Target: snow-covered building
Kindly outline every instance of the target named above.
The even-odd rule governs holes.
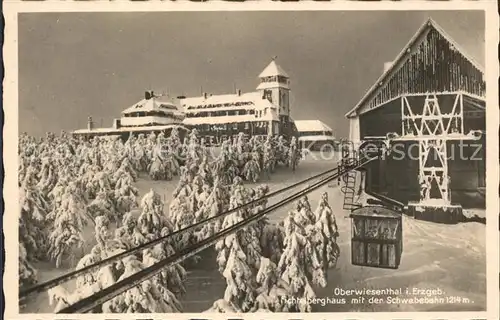
[[[249,135],[281,135],[288,136],[295,132],[294,125],[290,118],[290,83],[288,74],[273,60],[262,72],[259,76],[260,82],[254,92],[243,93],[239,90],[231,94],[214,95],[206,93],[198,97],[190,97],[181,99],[181,105],[186,116],[183,123],[187,126],[197,128],[201,135],[209,138],[209,140],[218,142],[223,138],[243,132]]]
[[[321,149],[325,145],[336,146],[336,140],[332,128],[331,128],[323,122],[319,120],[294,120],[295,125],[297,129],[300,144],[302,148],[306,148],[312,150],[317,150]]]
[[[486,86],[484,68],[464,52],[452,38],[432,19],[428,19],[392,62],[385,64],[381,75],[356,105],[346,115],[350,125],[350,140],[355,142],[386,138],[389,134],[399,149],[383,161],[370,163],[366,174],[367,188],[404,203],[422,199],[420,184],[428,183],[430,195],[423,198],[442,199],[467,207],[479,207],[484,206],[485,171],[486,143],[485,133],[486,125]],[[402,151],[406,156],[401,159]]]
[[[125,139],[132,133],[140,134],[142,133],[147,134],[152,132],[157,133],[161,132],[168,133],[171,129],[175,127],[183,131],[189,130],[183,125],[184,113],[180,111],[174,102],[164,95],[157,95],[152,91],[146,91],[143,99],[123,111],[120,118],[114,119],[112,127],[104,128],[96,128],[91,117],[89,117],[86,129],[81,129],[73,131],[73,135],[90,137],[95,136],[120,136]]]
[[[211,144],[218,144],[225,138],[237,135],[242,132],[250,136],[259,135],[281,135],[287,137],[298,135],[296,126],[290,115],[290,79],[287,73],[273,59],[265,69],[258,75],[259,83],[255,91],[243,93],[240,89],[233,93],[216,95],[206,93],[197,97],[179,97],[176,103],[164,96],[155,94],[151,91],[146,91],[144,98],[123,111],[120,118],[114,119],[113,126],[108,128],[96,128],[93,121],[89,116],[87,128],[73,131],[74,135],[90,137],[104,135],[118,135],[126,138],[132,133],[168,132],[175,126],[185,131],[195,128]],[[317,145],[334,140],[331,128],[320,121],[311,121],[300,122],[305,125],[313,126],[312,130],[304,131],[301,141],[318,141]]]

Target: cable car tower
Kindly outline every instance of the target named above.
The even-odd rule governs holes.
[[[401,103],[402,125],[402,135],[391,134],[395,137],[391,141],[416,141],[418,146],[420,201],[408,203],[408,213],[416,218],[447,223],[456,223],[462,212],[461,205],[452,203],[450,186],[451,180],[448,168],[448,154],[447,143],[451,141],[477,140],[481,138],[481,131],[472,131],[465,135],[464,127],[463,95],[459,94],[455,96],[453,107],[450,113],[443,113],[436,94],[426,94],[421,114],[414,112],[406,96],[402,96]]]

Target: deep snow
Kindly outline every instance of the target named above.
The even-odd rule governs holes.
[[[416,287],[423,289],[441,288],[447,296],[457,296],[470,299],[474,302],[466,304],[374,305],[365,304],[351,305],[348,298],[345,304],[316,305],[314,310],[323,312],[372,311],[467,311],[484,310],[486,306],[486,264],[485,225],[476,222],[456,225],[444,225],[404,218],[403,230],[404,248],[401,264],[398,270],[389,270],[354,266],[350,264],[350,221],[347,216],[349,212],[342,210],[343,195],[334,183],[313,192],[308,196],[312,207],[315,208],[323,192],[328,192],[330,205],[336,216],[340,234],[338,241],[341,252],[336,268],[328,272],[328,287],[315,289],[318,297],[334,297],[335,288],[349,289],[366,288],[378,289]],[[213,250],[209,249],[202,253],[203,263],[188,272],[185,297],[180,297],[185,312],[200,312],[210,308],[215,300],[223,297],[226,283],[217,269],[216,258]],[[273,191],[331,168],[335,161],[317,160],[308,159],[301,162],[295,174],[284,168],[278,168],[269,181],[264,178],[260,183],[267,183]],[[173,191],[177,184],[177,179],[170,181],[153,181],[146,177],[140,177],[136,184],[141,197],[151,189],[164,196],[165,208],[167,208]],[[21,312],[26,313],[51,313],[53,309],[48,302],[48,295],[43,293],[29,299]],[[38,271],[40,281],[46,281],[74,269],[55,269],[51,263],[34,264]],[[293,205],[289,205],[273,213],[269,218],[274,222],[281,222]],[[85,229],[85,238],[89,240],[84,247],[89,248],[94,245],[93,227]],[[286,193],[270,201],[271,204],[286,197]],[[75,283],[69,283],[68,289],[72,289]],[[301,190],[298,188],[287,194]]]

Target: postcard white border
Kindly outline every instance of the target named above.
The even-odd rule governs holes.
[[[237,3],[218,1],[210,1],[201,3],[180,1],[175,2],[154,0],[145,2],[117,1],[106,2],[94,1],[20,1],[8,0],[3,3],[3,12],[5,21],[4,68],[5,72],[4,85],[4,166],[5,176],[4,189],[5,213],[3,218],[6,254],[4,280],[5,308],[4,319],[11,319],[142,319],[228,319],[232,318],[247,319],[358,319],[477,319],[499,319],[499,220],[499,198],[498,194],[499,176],[498,141],[499,117],[498,87],[499,67],[498,62],[499,22],[497,12],[496,1],[491,0],[469,1],[442,1],[363,2],[339,1],[325,2],[303,1],[291,3],[260,1]],[[367,11],[390,10],[484,10],[486,15],[485,24],[485,65],[487,85],[487,163],[487,189],[486,193],[487,207],[486,247],[487,265],[487,312],[444,312],[324,313],[299,314],[295,313],[235,314],[188,313],[176,314],[85,314],[81,315],[43,314],[19,314],[18,299],[18,227],[17,162],[18,138],[18,35],[17,14],[24,12],[128,12],[183,11],[294,11],[297,10]]]

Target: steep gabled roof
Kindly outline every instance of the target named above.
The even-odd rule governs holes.
[[[382,83],[389,79],[390,76],[394,69],[409,58],[405,53],[416,45],[416,41],[430,29],[434,29],[439,33],[458,51],[476,68],[481,72],[484,73],[484,67],[464,51],[432,18],[428,18],[406,45],[404,47],[393,62],[377,80],[358,103],[355,107],[345,114],[346,118],[352,117],[364,104],[372,95],[377,90],[379,83]]]
[[[272,76],[282,76],[288,78],[289,78],[288,74],[274,61],[276,60],[272,60],[270,64],[265,68],[259,76],[259,78],[262,78]]]

